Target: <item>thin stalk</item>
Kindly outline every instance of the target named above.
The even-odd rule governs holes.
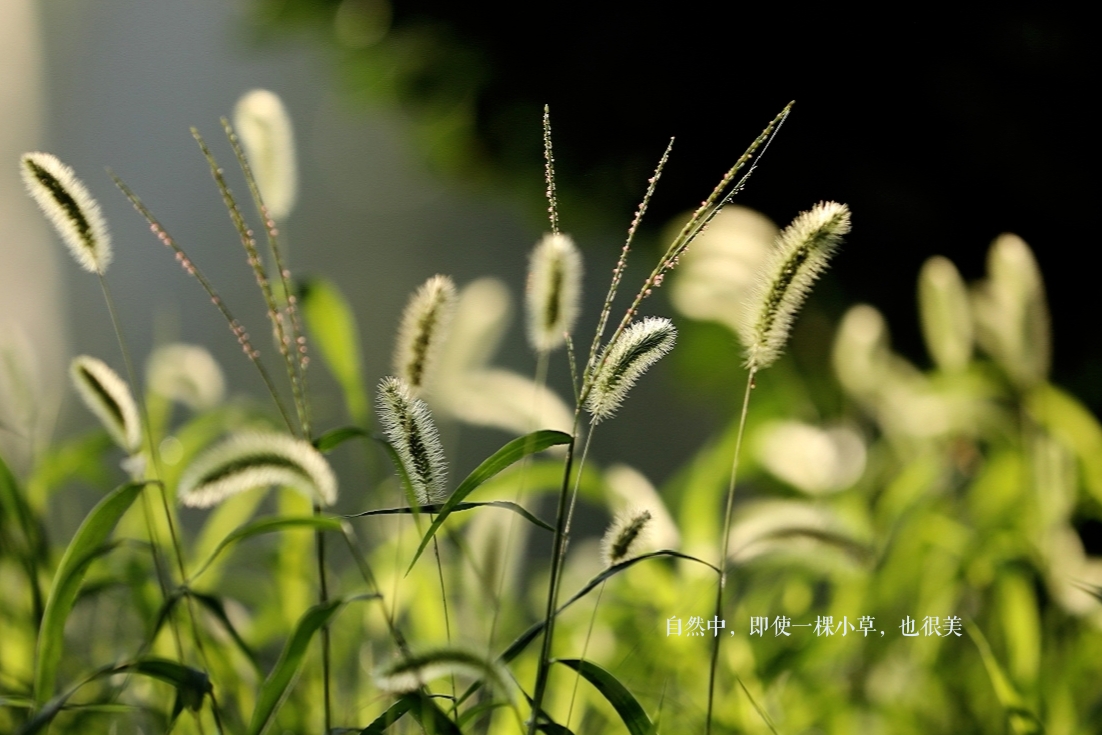
[[[175,526],[173,515],[167,501],[167,492],[163,482],[158,449],[153,436],[149,413],[143,391],[139,390],[136,373],[122,330],[112,295],[102,272],[97,272],[99,282],[120,349],[129,383],[136,396],[152,467],[154,484],[158,487],[163,509],[169,530],[176,562],[181,581],[187,579],[181,544]],[[152,511],[147,493],[142,492],[143,508],[155,566],[163,598],[167,602],[169,593],[166,581],[167,574],[160,558],[160,544],[152,518]],[[195,611],[189,596],[187,602],[194,642],[205,669],[210,669],[197,627]],[[170,611],[169,620],[179,660],[185,663],[181,638],[174,617]],[[196,713],[196,719],[200,732],[204,731],[200,716]]]
[[[585,640],[583,646],[582,653],[580,658],[584,660],[587,653],[593,630],[597,613],[607,579],[601,583],[591,616]],[[581,676],[580,671],[576,671],[566,722],[566,727],[569,729],[577,692],[579,685]]]
[[[331,662],[331,646],[329,625],[324,625],[321,630],[322,640],[322,655],[324,712],[325,734],[331,730],[331,693],[330,684]],[[323,531],[317,530],[315,534],[315,542],[319,582],[319,603],[324,604],[329,600],[325,560],[326,556],[326,548]],[[315,517],[321,516],[321,506],[315,502],[313,508]]]
[[[246,355],[256,368],[289,431],[295,434],[294,425],[288,412],[274,385],[270,375],[259,359],[259,353],[253,346],[245,329],[230,311],[209,281],[146,206],[122,180],[109,170],[109,173],[115,184],[129,200],[134,208],[147,220],[153,233],[162,243],[173,251],[176,259],[188,274],[196,278],[215,306],[226,320],[231,331]]]
[[[755,370],[751,369],[748,374],[736,438],[736,442],[728,488],[721,541],[722,552],[719,561],[720,574],[715,607],[715,620],[722,614],[723,598],[727,577],[727,572],[733,502],[741,449],[751,392],[754,386]],[[706,728],[706,735],[711,734],[715,681],[721,636],[715,635],[711,650]]]
[[[284,360],[286,369],[291,386],[293,399],[298,416],[302,437],[309,439],[308,427],[310,423],[305,410],[305,399],[290,346],[290,340],[270,282],[257,249],[254,233],[246,222],[235,199],[224,178],[224,173],[196,128],[192,128],[191,132],[207,162],[234,226],[237,231],[267,308],[279,351]]]
[[[452,642],[449,610],[441,559],[437,540],[434,534],[433,541],[434,553],[438,575],[444,618],[447,644],[450,648]],[[455,678],[454,673],[449,675],[451,691],[451,699],[453,719],[458,719],[458,704],[456,696]],[[433,515],[430,513],[430,524],[432,521]]]
[[[561,560],[565,544],[565,529],[571,473],[576,442],[575,438],[580,418],[580,404],[576,410],[571,440],[567,445],[567,449],[556,515],[555,533],[553,541],[551,570],[545,615],[545,623],[532,705],[532,713],[528,725],[528,735],[536,735],[538,719],[546,689],[550,663],[551,647],[554,630],[556,606],[561,573]]]

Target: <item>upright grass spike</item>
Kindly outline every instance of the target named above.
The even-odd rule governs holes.
[[[591,383],[591,388],[585,406],[591,415],[594,424],[611,417],[623,402],[630,389],[647,369],[672,350],[676,340],[676,330],[671,321],[662,317],[647,317],[643,321],[633,324],[608,346],[598,362],[599,368]]]
[[[181,504],[191,507],[209,507],[234,494],[258,487],[273,485],[294,488],[321,505],[332,505],[337,500],[337,481],[327,461],[310,443],[285,434],[252,432],[235,435],[199,456],[185,471],[180,479],[178,493]]]
[[[548,201],[548,211],[551,230],[553,235],[559,234],[558,209],[557,193],[556,189],[549,106],[545,104],[543,115],[543,136],[545,167],[546,196]]]
[[[21,156],[21,174],[28,193],[51,222],[80,266],[89,272],[103,274],[112,260],[111,242],[106,222],[98,204],[72,170],[51,153],[31,152]]]
[[[453,281],[449,276],[437,275],[427,280],[411,297],[403,313],[393,359],[393,368],[396,375],[403,380],[413,395],[423,395],[431,384],[435,362],[443,343],[447,340],[449,327],[457,302],[457,292]]]
[[[740,332],[744,343],[747,369],[754,371],[768,367],[779,357],[788,338],[792,322],[815,282],[824,270],[842,238],[850,229],[851,222],[848,206],[832,202],[821,202],[808,211],[801,213],[779,236],[775,247],[760,272],[759,277],[748,298],[751,307],[746,311],[746,319]]]
[[[70,365],[70,376],[83,402],[99,419],[115,442],[131,456],[141,450],[142,426],[137,406],[127,383],[102,361],[93,357],[84,355],[74,358]]]
[[[279,221],[286,219],[294,205],[297,197],[297,166],[292,122],[280,97],[269,90],[254,89],[242,96],[235,105],[232,124],[238,132],[257,184],[272,219]]]
[[[719,564],[721,571],[716,593],[714,613],[717,619],[722,616],[730,548],[733,501],[750,397],[757,371],[770,366],[781,354],[794,319],[814,283],[825,268],[841,239],[850,229],[850,214],[847,205],[824,202],[799,215],[779,236],[774,250],[762,267],[757,285],[750,295],[741,337],[746,351],[747,380],[740,415],[726,498]],[[715,636],[712,643],[709,676],[706,734],[711,734],[716,675],[721,636]]]
[[[581,255],[569,236],[552,233],[544,237],[531,252],[526,292],[529,343],[539,353],[549,352],[563,344],[567,334],[571,332],[579,314],[579,303],[581,295],[582,266]]]
[[[920,272],[918,287],[919,309],[923,336],[929,353],[938,367],[945,372],[959,372],[967,366],[972,356],[974,336],[974,325],[967,288],[957,268],[949,259],[942,256],[933,256],[924,263]]]
[[[378,416],[388,441],[398,456],[413,488],[416,501],[422,505],[443,500],[446,495],[447,469],[443,448],[430,411],[424,401],[414,396],[409,386],[402,379],[388,376],[380,382],[377,395]]]

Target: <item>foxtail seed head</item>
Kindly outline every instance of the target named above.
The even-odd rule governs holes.
[[[441,441],[430,411],[424,401],[415,397],[407,384],[399,378],[388,376],[380,382],[377,395],[378,416],[388,441],[398,456],[412,486],[416,501],[422,505],[443,500],[446,494],[447,466]]]
[[[71,169],[50,153],[32,152],[21,156],[21,173],[27,191],[54,226],[76,260],[86,271],[103,274],[111,261],[112,253],[109,233],[98,204]]]
[[[285,434],[252,432],[235,435],[200,455],[181,476],[178,488],[178,497],[181,504],[192,507],[210,507],[233,495],[258,487],[279,486],[292,488],[323,505],[331,505],[337,500],[337,480],[326,460],[310,443]]]
[[[606,347],[598,362],[599,367],[585,405],[595,424],[612,416],[622,403],[628,392],[642,374],[652,365],[672,350],[676,340],[676,330],[670,320],[662,317],[647,317],[643,321],[634,323],[622,332],[616,340]]]
[[[955,265],[945,257],[935,255],[925,262],[920,273],[918,287],[919,310],[923,335],[929,352],[939,369],[948,372],[956,372],[966,368],[971,359],[973,346],[973,320],[968,291]]]
[[[150,355],[146,367],[147,384],[150,391],[167,399],[179,402],[196,411],[212,408],[221,402],[225,393],[225,381],[220,367],[208,350],[202,346],[180,343],[172,343],[158,348]]]
[[[842,236],[850,231],[850,213],[847,206],[833,202],[822,202],[798,216],[780,235],[762,270],[760,278],[751,291],[745,318],[740,334],[746,350],[746,366],[752,370],[759,370],[769,366],[779,357],[787,340],[792,322],[814,283],[825,269]]]
[[[531,253],[527,285],[527,309],[529,342],[537,352],[548,352],[563,344],[566,336],[572,329],[579,313],[582,272],[581,257],[570,236],[554,233],[545,236]]]
[[[99,419],[115,442],[130,454],[136,453],[141,448],[141,423],[138,411],[130,389],[126,382],[106,364],[97,358],[83,355],[73,359],[70,366],[70,376],[83,402]]]
[[[455,310],[457,295],[454,283],[449,276],[436,275],[426,281],[411,297],[403,314],[393,361],[394,371],[407,385],[414,394],[419,395],[424,393],[432,378],[432,372],[436,358],[448,336],[448,329]]]
[[[650,511],[634,509],[622,512],[617,515],[607,529],[601,541],[601,558],[604,565],[609,567],[640,555],[642,548],[646,542],[649,529],[648,525],[652,518]]]
[[[283,220],[289,215],[297,196],[297,167],[292,122],[279,96],[269,90],[255,89],[240,97],[235,107],[233,119],[234,127],[244,147],[247,158],[270,216],[276,220]]]

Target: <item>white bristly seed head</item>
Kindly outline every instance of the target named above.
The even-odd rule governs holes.
[[[432,381],[432,373],[437,356],[448,336],[448,331],[457,301],[455,284],[449,276],[437,275],[427,280],[411,297],[403,314],[393,360],[394,371],[416,396],[424,394]]]
[[[676,340],[676,330],[670,320],[662,317],[648,317],[626,328],[615,341],[606,347],[598,362],[599,367],[585,404],[595,424],[612,416],[622,403],[628,392],[642,374],[652,365],[672,350]]]
[[[311,444],[286,434],[250,432],[235,435],[200,455],[181,476],[178,488],[179,503],[192,507],[210,507],[233,495],[255,488],[270,486],[288,487],[297,490],[321,505],[330,506],[337,500],[337,480],[327,461]]]
[[[141,448],[141,423],[138,411],[130,389],[126,382],[106,364],[97,358],[83,355],[73,359],[70,366],[70,376],[83,402],[99,419],[115,442],[130,454],[136,453]]]
[[[601,543],[601,558],[604,565],[609,567],[640,555],[643,547],[646,543],[649,529],[648,525],[652,518],[651,513],[647,510],[630,509],[616,515],[603,536]]]
[[[147,383],[150,391],[167,399],[179,402],[196,411],[212,408],[222,401],[225,391],[225,381],[220,367],[208,350],[202,346],[179,343],[172,343],[158,348],[151,354],[146,366]]]
[[[531,252],[526,294],[526,300],[529,342],[537,352],[548,352],[563,344],[566,334],[570,333],[578,316],[581,290],[582,268],[581,256],[570,237],[560,234],[547,234]]]
[[[255,89],[242,96],[236,104],[233,119],[234,127],[244,147],[247,159],[270,215],[274,220],[284,220],[290,213],[297,198],[297,169],[293,130],[290,118],[279,96],[269,90]]]
[[[423,505],[443,500],[446,496],[447,466],[441,441],[430,411],[425,402],[413,395],[411,389],[401,379],[389,376],[380,381],[377,396],[378,416],[386,437],[400,460],[412,487],[417,502]]]
[[[955,265],[945,257],[935,256],[926,261],[920,273],[918,286],[919,308],[923,335],[929,352],[939,369],[948,372],[957,372],[965,369],[971,360],[973,345],[973,321],[967,288]]]
[[[21,172],[26,189],[53,225],[81,267],[90,272],[103,274],[112,260],[112,251],[109,233],[98,204],[72,170],[50,153],[32,152],[21,156]]]
[[[800,215],[781,233],[750,294],[743,324],[740,333],[746,352],[745,365],[752,370],[759,370],[769,366],[779,357],[787,340],[794,319],[814,283],[825,269],[842,236],[850,231],[850,212],[846,205],[823,201]]]

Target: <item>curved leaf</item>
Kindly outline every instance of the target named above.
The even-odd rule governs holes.
[[[607,579],[646,559],[661,557],[679,558],[705,565],[719,574],[719,569],[713,565],[696,557],[672,550],[658,550],[634,558],[609,567],[594,577],[573,596],[569,600],[559,607],[555,614],[559,615],[571,605]],[[527,647],[542,631],[545,625],[545,621],[539,621],[525,631],[500,655],[499,659],[504,663],[509,663]]]
[[[478,466],[459,486],[443,505],[424,537],[407,570],[407,574],[413,567],[442,524],[454,509],[472,492],[483,483],[524,457],[542,451],[551,447],[570,443],[573,439],[569,434],[552,430],[540,430],[510,441]]]
[[[337,518],[326,516],[312,516],[290,517],[281,516],[272,518],[265,518],[241,527],[222,540],[203,564],[188,578],[191,583],[208,569],[218,556],[230,546],[242,540],[260,535],[298,528],[311,528],[321,531],[341,531],[341,521]]]
[[[414,705],[414,699],[419,695],[416,693],[404,695],[365,728],[359,731],[360,735],[380,735],[409,711]]]
[[[75,686],[48,701],[38,712],[17,731],[17,735],[30,735],[44,731],[76,692],[86,684],[96,679],[123,673],[131,673],[161,680],[173,686],[177,692],[177,710],[186,705],[195,711],[200,710],[204,698],[213,691],[210,681],[205,673],[169,660],[152,657],[145,657],[128,662],[103,667],[88,675]]]
[[[278,660],[259,690],[253,715],[247,730],[248,735],[260,735],[269,725],[288,693],[291,685],[297,676],[310,643],[315,633],[330,622],[346,603],[358,600],[374,599],[380,596],[372,594],[346,598],[337,598],[314,606],[307,610],[298,622],[291,636],[286,642]]]
[[[301,285],[299,297],[306,324],[324,361],[342,388],[347,409],[354,421],[366,425],[369,411],[369,402],[362,386],[361,352],[359,334],[354,314],[347,300],[334,283],[324,278],[312,278]]]
[[[482,502],[465,502],[456,504],[452,507],[451,512],[459,512],[482,507],[493,507],[504,508],[520,515],[530,522],[539,527],[553,532],[554,528],[534,515],[518,504],[508,501],[484,501]],[[353,518],[401,514],[430,513],[437,513],[446,504],[431,504],[418,507],[405,507],[375,510],[343,516],[345,518]]]
[[[577,671],[591,683],[606,699],[614,708],[632,735],[651,735],[653,726],[641,705],[625,686],[608,671],[589,661],[582,659],[557,659],[556,661]]]
[[[83,521],[65,551],[53,580],[39,630],[36,653],[34,677],[34,692],[37,703],[45,703],[53,692],[64,640],[65,623],[79,592],[87,568],[122,516],[131,506],[146,483],[128,483],[114,490],[96,505]]]
[[[354,438],[361,437],[368,437],[368,434],[364,430],[354,426],[347,426],[333,429],[324,433],[313,441],[313,444],[318,451],[325,454],[331,451],[341,444]]]

